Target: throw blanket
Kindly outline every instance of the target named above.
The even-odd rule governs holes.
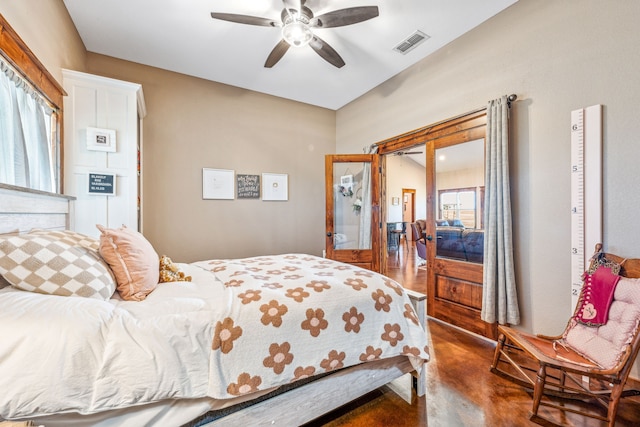
[[[615,290],[617,284],[621,277],[612,273],[610,268],[603,266],[599,266],[593,274],[585,273],[584,278],[585,283],[582,291],[580,308],[576,314],[576,320],[590,326],[600,326],[606,324],[608,320],[608,314]]]
[[[421,327],[407,295],[397,283],[379,274],[357,267],[309,255],[288,254],[235,260],[212,260],[193,264],[211,270],[227,288],[227,310],[222,319],[216,322],[212,348],[210,395],[217,397],[232,397],[288,383],[316,374],[323,373],[369,361],[401,355],[411,356],[417,366],[429,358],[425,332]]]

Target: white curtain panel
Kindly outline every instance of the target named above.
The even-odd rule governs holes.
[[[0,182],[51,192],[55,191],[51,149],[48,136],[47,123],[50,119],[51,109],[27,83],[5,63],[0,59]]]
[[[520,321],[514,270],[510,195],[508,138],[509,132],[508,118],[509,108],[507,96],[490,101],[487,108],[487,124],[485,187],[485,210],[484,215],[485,225],[483,287],[483,299],[481,317],[485,322],[518,325]]]
[[[360,215],[358,249],[371,249],[371,236],[372,206],[371,181],[371,163],[365,163],[364,168],[362,182],[362,205]],[[371,146],[366,154],[375,154],[378,148],[377,146]]]

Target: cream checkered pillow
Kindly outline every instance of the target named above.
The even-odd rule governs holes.
[[[88,248],[97,251],[99,250],[100,243],[98,239],[70,230],[55,230],[33,229],[28,233],[31,234],[46,235],[52,238],[56,238],[60,241],[68,244],[75,247],[76,245]]]
[[[23,290],[54,295],[87,297],[108,300],[114,292],[116,285],[110,269],[99,255],[98,251],[82,244],[91,245],[89,237],[70,232],[37,230],[31,233],[0,238],[0,274],[13,286]]]

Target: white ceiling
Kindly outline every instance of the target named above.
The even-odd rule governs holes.
[[[308,0],[306,4],[316,16],[334,10],[359,6],[379,6],[379,16],[364,22],[337,28],[313,29],[315,33],[333,47],[347,64],[339,70],[326,62],[309,47],[291,48],[272,69],[264,68],[264,62],[273,48],[281,39],[280,28],[252,26],[211,19],[211,12],[242,14],[279,20],[284,1],[277,0],[63,0],[88,51],[202,78],[289,99],[336,110],[417,62],[517,1],[509,0]],[[391,50],[417,30],[425,33],[431,37],[406,55]],[[297,0],[286,0],[297,4]]]

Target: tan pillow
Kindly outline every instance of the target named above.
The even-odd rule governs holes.
[[[70,230],[55,230],[33,229],[28,233],[33,235],[38,234],[45,234],[52,237],[58,237],[60,241],[73,246],[82,246],[93,250],[98,251],[100,243],[98,239],[86,235]]]
[[[0,273],[13,287],[28,291],[52,295],[85,297],[106,300],[110,298],[115,291],[116,285],[110,270],[97,251],[61,238],[60,232],[42,230],[36,233],[0,237]]]
[[[145,237],[140,233],[124,226],[118,229],[110,229],[97,224],[97,227],[101,231],[99,253],[110,266],[115,276],[117,284],[117,289],[121,297],[126,300],[142,301],[155,289],[159,281],[159,256]]]

